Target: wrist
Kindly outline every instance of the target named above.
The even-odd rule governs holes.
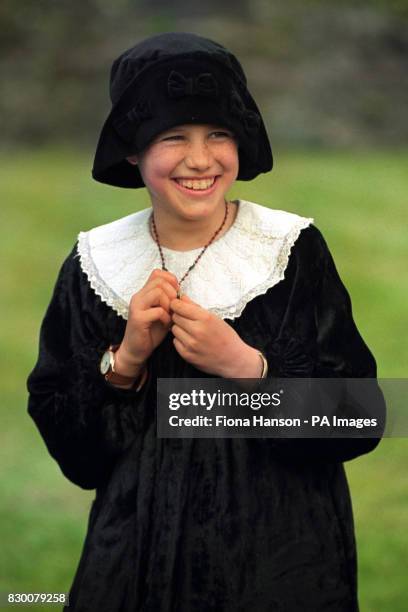
[[[146,367],[146,361],[138,361],[131,357],[122,347],[121,344],[115,353],[115,372],[119,374],[127,377],[138,378],[142,374]]]
[[[127,384],[118,383],[110,382],[111,385],[120,389],[127,390],[133,390],[140,391],[144,385],[148,377],[148,371],[147,367],[144,367],[139,375],[135,377],[133,381]]]
[[[244,343],[244,349],[240,351],[239,358],[230,364],[229,373],[224,377],[229,378],[240,378],[245,379],[250,378],[259,379],[266,375],[267,363],[265,368],[266,360],[261,355],[259,350]]]

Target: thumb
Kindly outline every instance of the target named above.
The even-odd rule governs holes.
[[[184,302],[192,305],[199,306],[199,304],[198,304],[191,299],[190,297],[183,293],[180,299]]]

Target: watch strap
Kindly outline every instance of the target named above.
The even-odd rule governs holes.
[[[147,369],[145,366],[137,377],[130,377],[117,373],[114,368],[114,354],[118,349],[120,345],[118,344],[116,345],[111,345],[108,349],[112,354],[111,366],[109,370],[104,376],[105,380],[110,383],[116,385],[128,385],[132,384],[131,390],[137,385],[136,390],[138,391],[143,385],[147,377]]]

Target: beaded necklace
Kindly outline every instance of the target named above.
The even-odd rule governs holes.
[[[228,203],[229,202],[225,201],[225,213],[223,221],[212,237],[207,244],[203,247],[201,251],[194,261],[189,267],[185,273],[182,277],[179,282],[179,289],[177,293],[177,298],[180,299],[181,295],[180,288],[181,284],[196,265],[204,253],[207,249],[212,243],[223,228],[226,222],[228,213]],[[160,242],[154,218],[154,214],[152,212],[151,220],[152,226],[152,230],[155,241],[158,246],[159,251],[162,265],[162,270],[168,271]]]

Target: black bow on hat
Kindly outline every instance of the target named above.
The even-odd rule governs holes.
[[[241,120],[247,133],[255,136],[259,129],[261,124],[261,118],[259,114],[247,109],[244,104],[240,96],[237,91],[233,90],[230,97],[230,108],[231,112]]]
[[[125,142],[133,142],[136,136],[137,130],[140,125],[144,120],[152,118],[152,112],[147,101],[139,101],[124,115],[116,118],[112,121],[117,132]]]
[[[167,84],[169,97],[177,98],[189,95],[198,95],[216,98],[218,95],[218,88],[217,81],[211,73],[202,73],[195,77],[186,77],[179,72],[172,70],[169,75]]]

